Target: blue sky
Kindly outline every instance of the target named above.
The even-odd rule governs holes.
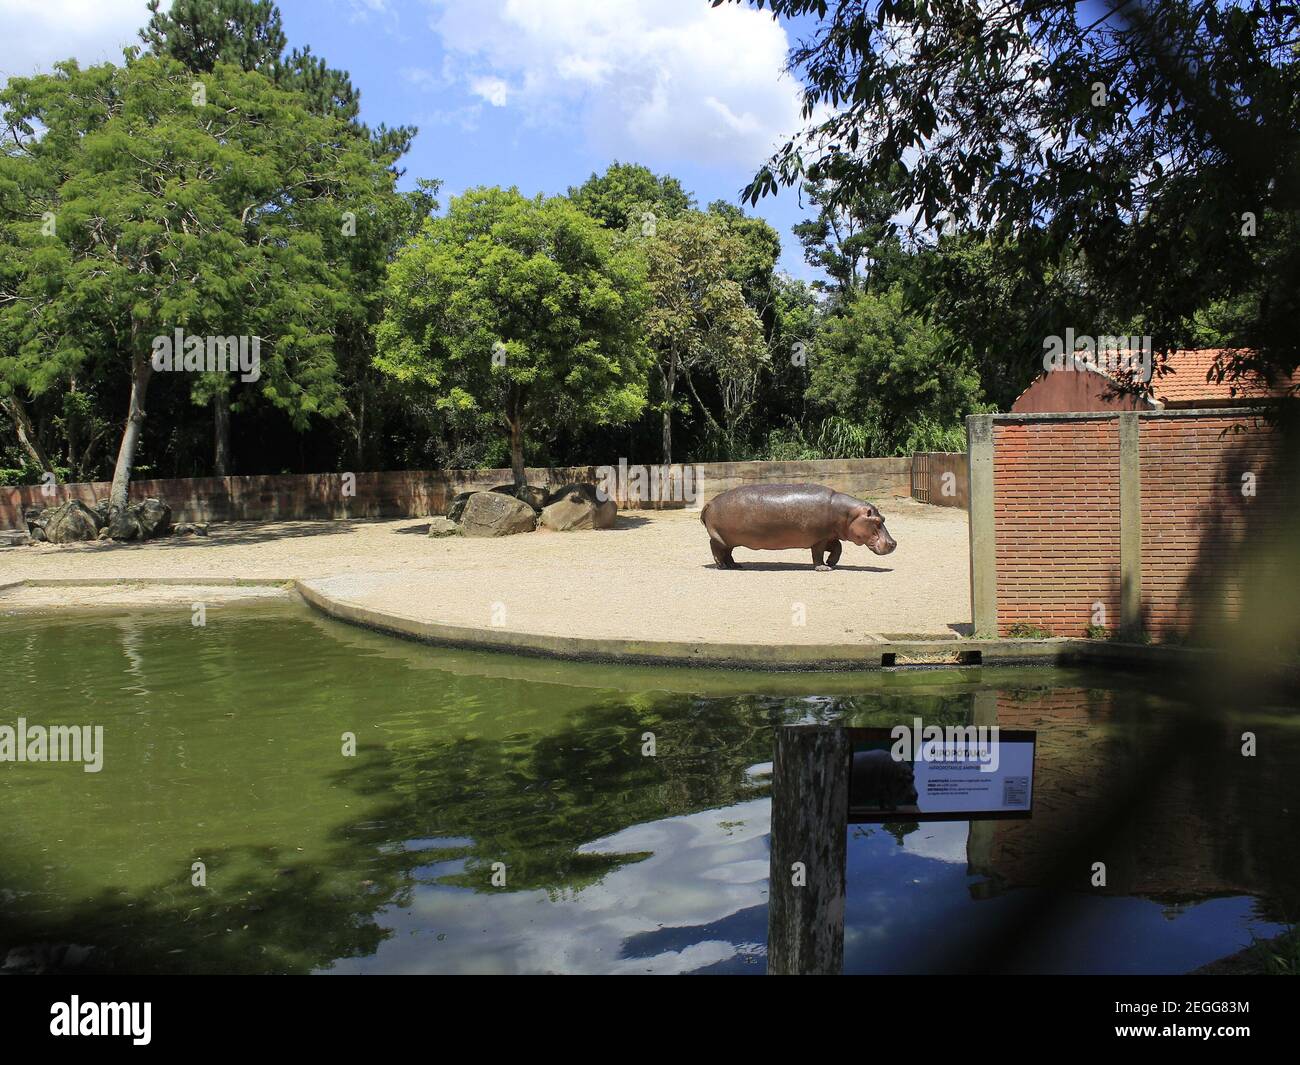
[[[787,50],[802,28],[774,22],[769,14],[731,3],[715,10],[707,0],[279,0],[284,26],[292,46],[308,45],[332,65],[347,69],[362,94],[363,118],[371,124],[414,124],[421,130],[404,162],[408,188],[419,176],[443,179],[445,196],[479,184],[517,185],[524,193],[560,194],[616,159],[677,176],[703,206],[714,199],[738,200],[738,194],[773,148],[800,126],[798,86],[781,72]],[[84,63],[116,58],[148,15],[143,0],[0,0],[6,36],[0,43],[0,74],[29,73],[71,54]],[[803,216],[795,190],[787,190],[754,209],[782,234],[782,268],[798,277],[811,277],[789,228]]]

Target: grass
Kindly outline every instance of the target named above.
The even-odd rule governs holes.
[[[1051,638],[1054,634],[1048,629],[1029,622],[1016,622],[1009,629],[1009,638],[1022,639],[1040,639]]]

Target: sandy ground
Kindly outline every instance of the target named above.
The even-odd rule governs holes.
[[[613,530],[533,534],[496,539],[427,538],[428,519],[214,524],[207,538],[186,537],[141,544],[38,545],[0,550],[0,586],[27,578],[114,578],[187,581],[183,584],[104,588],[25,588],[0,592],[0,609],[61,605],[119,605],[196,601],[206,581],[261,578],[306,580],[331,597],[395,615],[450,624],[582,637],[788,644],[856,641],[912,635],[953,635],[970,631],[967,518],[963,511],[894,499],[882,506],[898,550],[883,558],[847,543],[836,571],[814,572],[809,552],[734,552],[741,570],[720,572],[714,565],[697,511],[623,512]],[[274,589],[209,589],[211,598],[278,595]]]

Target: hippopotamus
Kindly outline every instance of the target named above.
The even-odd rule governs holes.
[[[889,751],[881,749],[853,752],[850,782],[850,807],[878,807],[885,810],[895,810],[899,807],[915,806],[918,800],[913,767],[910,762],[895,760]]]
[[[711,551],[720,570],[740,568],[731,555],[734,548],[743,546],[754,550],[811,549],[815,570],[832,570],[841,557],[843,539],[868,548],[880,556],[893,552],[897,544],[885,527],[883,516],[874,505],[825,486],[812,484],[745,485],[722,492],[703,507],[700,517],[709,534]]]

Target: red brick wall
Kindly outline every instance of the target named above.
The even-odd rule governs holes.
[[[1142,598],[1146,629],[1156,635],[1234,619],[1240,606],[1239,579],[1251,553],[1242,549],[1248,519],[1254,536],[1266,535],[1274,519],[1280,519],[1281,488],[1272,466],[1269,429],[1250,418],[1221,417],[1142,419],[1139,436],[1142,504]],[[1242,495],[1242,473],[1255,473],[1255,497]],[[1232,432],[1234,425],[1246,431]]]
[[[1016,623],[1030,624],[1061,636],[1081,636],[1092,622],[1095,602],[1104,603],[1107,626],[1118,627],[1120,615],[1119,449],[1117,420],[994,423],[994,508],[999,635],[1008,636]]]

